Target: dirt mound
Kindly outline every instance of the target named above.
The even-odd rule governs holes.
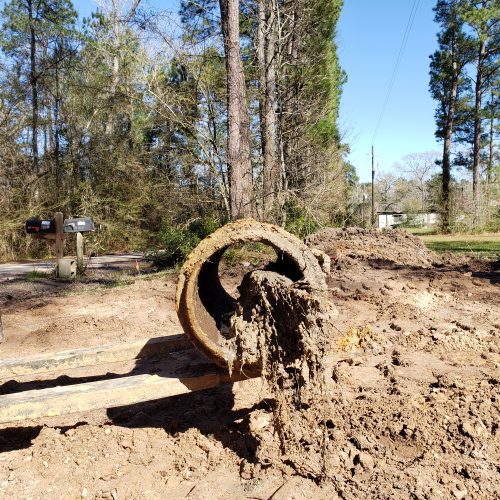
[[[402,266],[431,267],[442,262],[440,257],[427,249],[420,239],[405,231],[390,229],[368,229],[353,227],[347,228],[326,228],[306,238],[307,245],[321,250],[330,256],[334,265],[348,263],[350,259],[359,260],[365,260],[373,262],[382,261]]]
[[[326,485],[311,498],[327,498],[326,491],[343,498],[494,498],[500,486],[499,403],[500,316],[490,305],[500,297],[490,275],[479,281],[474,275],[438,269],[377,269],[366,266],[362,276],[370,287],[349,290],[346,286],[334,290],[339,314],[334,326],[336,339],[326,360],[326,388],[323,411],[298,428],[301,445],[312,466],[318,464],[311,460],[310,450],[321,450]],[[250,430],[257,443],[255,469],[250,474],[258,478],[266,468],[281,469],[286,477],[295,474],[297,469],[280,452],[280,442],[274,430],[272,410],[260,408],[250,415]],[[357,266],[333,272],[332,279],[354,283],[359,273]],[[489,305],[479,314],[480,302]]]
[[[355,363],[345,361],[336,364],[330,374],[332,378],[325,413],[327,432],[325,447],[325,474],[332,486],[342,498],[381,498],[388,494],[394,498],[492,498],[500,484],[496,461],[500,453],[498,441],[498,378],[484,379],[479,370],[471,370],[467,379],[432,355],[409,355],[394,351],[386,357],[371,358]],[[276,457],[276,440],[267,426],[254,432],[259,444],[258,457]],[[261,409],[257,420],[265,423],[265,413]],[[311,446],[306,435],[303,446]],[[322,437],[319,431],[316,441],[321,441]],[[318,424],[311,431],[320,429]]]

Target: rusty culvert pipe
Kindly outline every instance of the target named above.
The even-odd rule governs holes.
[[[199,243],[187,259],[180,272],[176,294],[176,307],[178,316],[185,333],[198,349],[218,365],[228,368],[228,353],[221,330],[221,320],[234,312],[237,304],[236,299],[229,295],[221,284],[219,276],[219,264],[224,253],[231,245],[257,242],[265,244],[273,248],[278,256],[274,270],[294,281],[301,281],[313,290],[320,292],[326,290],[325,276],[314,254],[302,241],[279,227],[249,219],[244,219],[225,225]],[[247,366],[246,371],[251,372],[253,368]],[[256,365],[252,371],[261,370]]]

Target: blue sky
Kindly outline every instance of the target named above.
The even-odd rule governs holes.
[[[343,92],[340,115],[340,127],[351,150],[350,159],[363,182],[371,179],[371,145],[401,44],[406,26],[414,0],[345,0],[338,28],[338,48],[341,65],[348,74],[348,80]],[[434,137],[434,115],[435,105],[428,92],[429,55],[435,51],[437,46],[436,38],[437,26],[433,21],[435,0],[420,0],[414,21],[385,112],[374,143],[376,167],[387,172],[405,154],[442,149]]]
[[[341,65],[348,75],[348,81],[343,90],[339,122],[342,135],[351,148],[349,160],[355,166],[361,181],[369,181],[371,177],[371,145],[389,85],[414,0],[345,0],[338,28],[338,49]],[[394,164],[407,154],[442,149],[434,137],[434,113],[435,105],[428,92],[429,55],[436,49],[436,38],[437,26],[433,21],[433,8],[436,0],[416,0],[418,7],[407,43],[378,132],[374,141],[376,170],[391,171]],[[174,11],[178,9],[178,0],[144,0],[147,5]],[[75,0],[76,9],[83,15],[88,15],[96,6],[94,0]]]

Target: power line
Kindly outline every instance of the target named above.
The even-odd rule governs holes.
[[[414,0],[412,6],[410,13],[403,36],[402,40],[396,61],[391,77],[387,91],[374,133],[372,140],[372,145],[374,143],[384,116],[386,109],[397,75],[409,37],[411,30],[420,2],[420,0]]]

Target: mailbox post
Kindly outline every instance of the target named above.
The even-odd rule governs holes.
[[[56,212],[55,217],[55,231],[56,229],[55,238],[55,245],[56,267],[56,277],[60,277],[60,262],[63,258],[64,246],[64,218],[62,212]]]
[[[83,239],[83,235],[80,231],[77,234],[76,244],[77,258],[77,268],[80,273],[83,269],[84,265],[84,254]]]
[[[95,228],[92,218],[88,217],[64,219],[62,212],[57,212],[54,219],[45,220],[33,219],[26,220],[26,232],[33,235],[38,238],[44,239],[53,246],[56,259],[56,277],[75,277],[75,269],[71,270],[72,264],[68,267],[68,262],[63,261],[64,243],[65,233],[76,233],[77,267],[79,271],[83,270],[84,263],[83,240],[83,232],[93,231]],[[60,267],[65,267],[62,271]]]
[[[72,218],[64,220],[64,233],[76,233],[77,268],[79,271],[83,271],[84,262],[83,232],[92,231],[95,229],[94,223],[91,217],[84,217],[80,218]]]

